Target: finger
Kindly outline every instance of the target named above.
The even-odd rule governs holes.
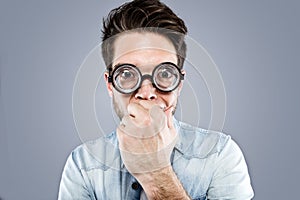
[[[144,107],[137,103],[130,103],[127,107],[128,112],[131,117],[135,118],[139,117],[137,118],[143,118],[147,116],[148,114],[148,110],[144,108]]]
[[[150,111],[150,115],[152,120],[154,130],[158,131],[162,131],[166,126],[166,117],[167,119],[166,115],[163,110],[159,105],[156,105],[152,107]]]
[[[145,109],[150,110],[153,106],[157,105],[155,102],[147,100],[141,100],[140,99],[139,104],[145,108]]]
[[[143,106],[145,108],[149,110],[154,106],[156,106],[156,105],[163,109],[165,108],[165,106],[162,102],[158,102],[146,100],[142,100],[138,102],[140,103],[139,104]]]
[[[122,120],[119,127],[120,129],[121,130],[128,135],[134,136],[136,131],[135,132],[135,127],[137,127],[133,119],[135,119],[130,116],[131,115],[125,115],[122,119]]]
[[[137,145],[137,143],[141,143],[142,142],[135,137],[131,135],[128,135],[123,129],[122,131],[122,126],[119,126],[117,129],[117,138],[119,142],[119,147],[121,151],[135,152],[135,146],[131,144],[133,144],[133,143]],[[139,144],[140,146],[142,145],[140,144]]]
[[[132,116],[126,115],[122,118],[122,120],[120,124],[119,129],[127,135],[136,138],[145,138],[152,137],[154,133],[155,135],[157,132],[153,131],[152,132],[153,128],[144,123],[136,122],[138,120],[135,118],[130,117]],[[149,116],[148,118],[150,118]]]
[[[151,118],[155,119],[157,119],[155,118],[160,119],[164,116],[165,116],[165,115],[164,111],[162,107],[156,104],[157,105],[152,106],[149,111],[149,113],[151,117]]]

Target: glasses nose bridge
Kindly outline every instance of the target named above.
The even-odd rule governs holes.
[[[153,79],[152,75],[148,74],[145,74],[141,76],[140,83],[138,89],[138,90],[142,88],[143,87],[148,86],[152,86],[150,87],[156,88],[154,82],[153,83]],[[146,80],[150,81],[147,83],[145,83]]]
[[[148,74],[145,74],[141,76],[141,84],[145,81],[143,80],[147,80],[147,79],[152,83],[153,83],[153,79],[152,75]]]

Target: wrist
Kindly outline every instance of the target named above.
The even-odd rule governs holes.
[[[169,166],[163,167],[161,168],[156,170],[143,173],[135,173],[133,174],[134,176],[140,183],[141,184],[145,186],[153,186],[157,185],[158,182],[157,181],[162,178],[167,177],[171,178],[173,174],[174,176],[175,174],[173,170],[171,165],[167,165]]]
[[[142,186],[149,200],[150,199],[190,199],[187,194],[177,177],[171,165],[165,167],[158,170],[146,173],[140,174],[134,174],[134,175]]]

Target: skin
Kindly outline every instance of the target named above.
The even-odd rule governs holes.
[[[105,73],[106,86],[109,94],[112,98],[115,110],[122,122],[117,129],[117,134],[121,155],[124,163],[129,172],[139,181],[149,199],[189,199],[189,198],[173,170],[170,163],[170,158],[171,152],[176,142],[177,133],[173,125],[173,114],[175,110],[182,86],[182,82],[176,90],[168,93],[161,93],[154,88],[149,80],[144,80],[141,87],[137,91],[132,94],[127,95],[120,93],[114,89],[111,83],[108,83],[108,74]],[[163,62],[172,62],[177,64],[177,58],[175,49],[172,43],[165,37],[155,33],[144,32],[144,33],[131,32],[122,34],[115,40],[114,47],[114,57],[112,66],[125,63],[135,64],[143,74],[151,74],[155,66]]]

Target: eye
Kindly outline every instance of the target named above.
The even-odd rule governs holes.
[[[162,91],[170,91],[174,89],[178,84],[179,80],[180,82],[179,76],[179,72],[176,66],[168,63],[163,63],[156,68],[153,74],[154,77],[153,78],[154,83],[157,88]]]
[[[130,66],[122,66],[118,68],[115,73],[114,80],[115,86],[116,84],[119,89],[129,89],[133,88],[138,84],[139,78],[139,74],[137,70],[134,67]]]
[[[129,70],[128,69],[124,69],[121,73],[122,74],[120,74],[123,79],[129,79],[133,77],[134,76],[132,72]]]
[[[168,69],[162,69],[158,74],[159,77],[163,79],[168,79],[172,77],[173,75],[173,73]]]

